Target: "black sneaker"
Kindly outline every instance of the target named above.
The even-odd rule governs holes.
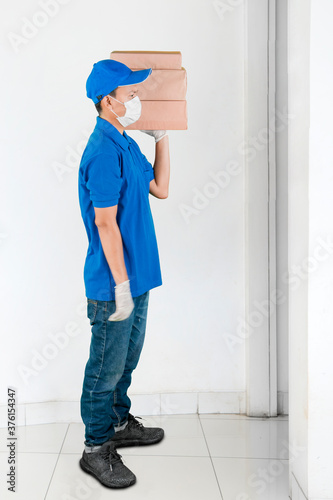
[[[79,463],[81,468],[86,472],[92,475],[104,485],[110,488],[124,488],[133,485],[136,481],[136,477],[123,463],[120,455],[116,452],[114,443],[108,441],[101,446],[101,448],[96,451],[91,453],[87,453],[84,451]]]
[[[154,427],[145,427],[139,422],[136,419],[133,415],[129,414],[128,418],[128,422],[126,426],[123,430],[116,432],[110,441],[115,443],[116,448],[120,447],[133,446],[147,445],[154,444],[159,442],[163,439],[164,435],[164,431],[162,428]]]

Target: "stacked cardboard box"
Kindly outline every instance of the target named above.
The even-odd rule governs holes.
[[[183,130],[187,129],[187,104],[186,100],[187,80],[186,70],[182,66],[182,57],[180,52],[127,51],[112,51],[110,58],[126,64],[131,70],[136,70],[152,68],[152,73],[146,80],[138,85],[138,94],[142,103],[142,114],[138,121],[126,128],[130,130]]]

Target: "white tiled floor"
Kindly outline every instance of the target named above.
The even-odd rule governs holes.
[[[165,439],[156,445],[143,447],[119,448],[123,461],[137,476],[136,484],[126,489],[116,490],[103,487],[100,483],[80,469],[78,462],[83,450],[84,424],[44,424],[17,428],[17,476],[15,500],[102,500],[112,498],[143,500],[164,500],[172,498],[182,500],[288,500],[288,417],[280,417],[265,419],[245,417],[240,415],[191,414],[145,417],[141,422],[147,426],[159,426],[165,429]],[[2,479],[0,483],[0,499],[13,499],[13,493],[8,491],[5,478],[8,471],[6,444],[6,429],[0,429],[0,468]]]

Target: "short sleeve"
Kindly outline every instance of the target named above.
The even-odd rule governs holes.
[[[106,154],[101,154],[92,158],[87,169],[87,179],[86,186],[89,191],[91,200],[94,207],[98,207],[102,208],[117,205],[123,180],[121,176],[121,169],[118,155]]]

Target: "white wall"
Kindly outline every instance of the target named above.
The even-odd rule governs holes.
[[[204,0],[149,0],[118,2],[104,0],[47,2],[49,14],[41,15],[43,2],[18,0],[7,5],[3,23],[2,63],[6,70],[1,79],[1,92],[4,109],[1,127],[2,155],[5,183],[1,183],[0,253],[1,257],[1,302],[2,310],[0,378],[2,384],[17,387],[19,403],[79,400],[90,337],[89,323],[86,317],[83,272],[87,240],[79,209],[77,190],[77,173],[80,154],[95,124],[96,112],[85,94],[85,82],[94,62],[108,57],[111,50],[181,50],[188,75],[188,131],[170,131],[171,163],[170,195],[167,200],[150,199],[158,238],[164,285],[151,291],[146,340],[139,365],[133,377],[131,392],[137,394],[172,392],[244,392],[244,344],[239,344],[229,352],[223,334],[235,332],[244,312],[244,213],[243,158],[238,147],[243,141],[244,102],[243,89],[243,6],[234,7],[223,17],[212,2]],[[230,160],[240,163],[240,172],[186,223],[180,209],[182,203],[192,207],[195,190],[204,191],[212,180],[208,172],[225,170]],[[48,350],[50,358],[24,381],[18,370],[22,365],[30,369],[36,353],[45,353],[47,344],[55,344],[50,336],[67,330],[64,336],[68,344],[64,349]],[[143,152],[153,161],[154,146],[151,138],[137,131],[129,133],[139,142]],[[67,167],[61,179],[54,172],[57,163]],[[33,30],[26,20],[45,26]],[[5,390],[0,390],[0,403],[5,404]]]
[[[312,262],[309,278],[309,393],[309,466],[311,473],[309,477],[309,499],[333,499],[333,482],[331,473],[333,441],[332,429],[333,411],[332,386],[333,378],[333,366],[332,362],[333,344],[332,330],[333,318],[332,302],[333,290],[333,226],[332,222],[333,204],[332,194],[333,190],[333,146],[332,142],[333,132],[332,118],[333,102],[332,96],[333,80],[332,54],[333,50],[333,43],[330,19],[333,15],[333,3],[329,0],[321,0],[317,2],[311,1],[310,93],[309,168],[309,251]],[[320,255],[317,259],[317,247],[321,247]],[[324,240],[328,245],[322,245]]]
[[[289,333],[288,316],[288,122],[284,124],[276,135],[276,244],[277,248],[276,253],[277,266],[276,273],[276,288],[281,291],[284,298],[277,309],[277,362],[278,392],[279,396],[286,396],[278,398],[278,410],[282,410],[284,403],[288,402],[289,379],[288,346]],[[281,110],[288,110],[288,4],[288,0],[277,0],[276,19],[276,109]],[[288,412],[287,404],[284,410]]]
[[[333,412],[332,391],[333,369],[332,360],[333,342],[332,338],[333,250],[332,217],[333,204],[332,195],[333,186],[332,165],[332,96],[333,74],[331,60],[333,45],[330,21],[333,15],[333,3],[329,0],[306,1],[298,0],[291,3],[289,11],[290,50],[289,70],[291,112],[296,115],[290,127],[289,141],[290,151],[289,157],[290,235],[290,270],[293,274],[298,266],[298,280],[293,279],[290,288],[290,452],[290,480],[292,499],[325,500],[333,498],[332,466],[332,449],[333,445],[332,424]]]

